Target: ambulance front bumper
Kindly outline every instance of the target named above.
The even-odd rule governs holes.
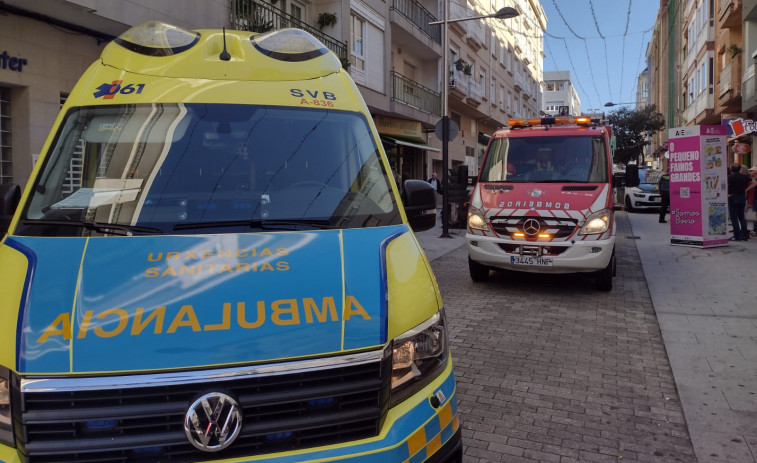
[[[251,456],[242,456],[231,447],[225,450],[234,451],[235,455],[230,457],[229,452],[209,453],[195,453],[185,458],[179,458],[175,461],[240,462],[264,462],[294,463],[310,461],[345,461],[366,463],[403,462],[452,462],[461,461],[462,453],[461,434],[457,410],[457,401],[453,369],[450,361],[440,375],[425,387],[412,396],[387,411],[378,435],[367,438],[336,443],[331,445],[286,452],[288,445],[281,445],[281,451],[262,454],[250,450]],[[24,463],[28,460],[15,448],[0,444],[0,463]],[[143,448],[132,456],[128,450],[123,455],[123,461],[143,461],[150,451],[157,451],[158,444]],[[87,456],[86,452],[78,454],[76,458]],[[98,455],[97,451],[89,451],[90,456]],[[70,446],[77,446],[77,442],[70,442]],[[161,454],[156,453],[154,458],[159,459]],[[55,455],[48,453],[48,458]]]
[[[507,270],[536,273],[552,273],[556,274],[571,273],[585,273],[594,272],[604,269],[609,264],[615,245],[615,236],[605,240],[566,242],[530,242],[507,240],[494,237],[488,237],[467,233],[466,238],[467,248],[470,259],[485,266]]]

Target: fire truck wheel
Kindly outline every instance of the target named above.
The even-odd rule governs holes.
[[[596,284],[596,288],[601,291],[611,291],[613,284],[613,278],[615,263],[615,258],[614,253],[610,261],[605,269],[602,270],[597,273],[595,282]]]
[[[489,268],[485,266],[474,261],[468,257],[469,270],[471,278],[474,282],[483,282],[488,280],[489,274]]]

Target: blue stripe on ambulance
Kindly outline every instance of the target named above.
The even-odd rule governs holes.
[[[72,311],[79,266],[85,242],[82,238],[24,238],[16,237],[6,239],[6,244],[24,254],[28,260],[28,265],[24,293],[18,315],[19,327],[17,338],[17,371],[25,372],[30,364],[40,371],[68,372],[70,342],[59,337],[44,345],[36,343],[39,335],[59,314]]]
[[[387,300],[386,247],[391,241],[404,233],[408,232],[408,228],[404,225],[397,227],[393,227],[393,233],[388,234],[385,228],[360,229],[360,233],[355,233],[356,230],[344,230],[343,241],[345,261],[345,292],[354,296],[360,301],[376,301],[377,305],[369,307],[362,305],[372,318],[368,321],[361,317],[350,317],[349,323],[345,327],[344,350],[373,345],[381,345],[387,342],[388,315]],[[376,318],[380,324],[380,331],[375,330]],[[380,278],[376,278],[376,269],[380,270]],[[381,245],[372,245],[377,242]]]
[[[408,230],[405,225],[392,227],[306,232],[173,236],[139,236],[124,238],[54,238],[15,237],[18,243],[31,249],[37,259],[19,353],[20,371],[36,373],[114,371],[130,371],[241,363],[301,357],[384,344],[386,340],[386,278],[383,248],[388,240]],[[57,334],[42,335],[58,317],[71,317],[68,335],[62,335],[63,321],[53,327]],[[344,324],[344,348],[342,342],[343,307],[349,309],[351,296],[353,313]],[[343,284],[340,256],[344,256],[345,279]],[[342,300],[343,286],[348,297],[345,305]],[[340,232],[345,252],[340,251]],[[81,279],[76,287],[81,262]]]

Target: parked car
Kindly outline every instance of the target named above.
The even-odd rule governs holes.
[[[626,210],[629,212],[636,210],[659,209],[661,200],[658,184],[659,179],[663,172],[659,170],[650,168],[645,166],[639,166],[638,173],[640,182],[638,186],[632,187],[626,186],[624,190],[624,202]]]

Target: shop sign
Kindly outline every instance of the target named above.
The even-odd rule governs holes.
[[[384,116],[376,116],[373,118],[379,133],[385,135],[419,139],[424,141],[421,124],[419,121],[413,121],[390,117]]]
[[[729,124],[733,132],[733,136],[736,137],[746,134],[757,132],[757,124],[754,120],[748,119],[744,119],[740,118],[738,119],[730,120]]]
[[[743,143],[737,143],[733,145],[733,152],[739,154],[745,154],[750,152],[751,148],[749,144]]]
[[[18,72],[22,72],[24,65],[28,64],[27,59],[19,57],[9,55],[5,49],[0,56],[0,69],[4,70],[7,69]]]

